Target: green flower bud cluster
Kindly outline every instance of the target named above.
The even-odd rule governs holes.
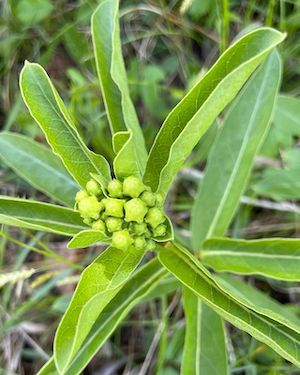
[[[84,222],[95,230],[102,231],[107,237],[111,238],[111,245],[119,249],[126,250],[132,245],[139,250],[149,250],[153,248],[154,244],[153,240],[163,237],[167,233],[166,217],[162,209],[162,198],[159,194],[153,193],[149,187],[145,186],[140,178],[135,176],[126,177],[123,182],[115,179],[109,182],[106,191],[103,191],[100,185],[96,180],[92,179],[86,184],[86,189],[78,192],[76,196],[76,205]]]

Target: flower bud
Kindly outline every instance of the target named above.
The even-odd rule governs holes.
[[[111,197],[116,198],[122,198],[123,196],[123,187],[122,183],[118,180],[116,179],[114,179],[110,181],[107,187],[107,189]]]
[[[85,190],[81,190],[77,192],[75,198],[75,200],[77,203],[81,201],[82,199],[90,197],[89,196],[89,195]]]
[[[144,202],[145,202],[147,206],[151,207],[155,206],[156,200],[156,195],[153,193],[149,191],[145,191],[141,194],[140,199]]]
[[[89,194],[98,196],[102,194],[102,191],[100,185],[93,179],[92,179],[88,181],[86,185],[86,188]]]
[[[87,218],[91,218],[96,220],[98,219],[100,215],[100,211],[104,208],[100,201],[99,203],[95,196],[90,196],[88,197],[83,199],[79,201],[78,206],[79,211],[82,217]]]
[[[144,237],[137,237],[134,241],[134,247],[138,250],[142,250],[146,248],[147,243]]]
[[[135,176],[132,176],[125,178],[123,184],[123,194],[130,197],[135,198],[137,198],[145,189],[145,187],[142,181],[139,177]]]
[[[154,241],[150,239],[151,240],[148,240],[146,244],[146,248],[145,249],[149,251],[154,249],[156,246],[155,242]]]
[[[84,223],[90,226],[92,225],[93,220],[90,218],[84,218],[83,221]]]
[[[105,223],[101,220],[100,219],[92,223],[92,228],[93,230],[97,230],[103,232],[105,232],[106,228],[105,227]]]
[[[133,241],[128,231],[129,230],[123,229],[125,230],[118,231],[113,233],[112,238],[112,246],[118,249],[122,250],[126,250],[132,245]]]
[[[105,222],[107,229],[110,232],[114,232],[119,231],[123,228],[122,227],[123,220],[119,218],[113,217],[108,217]]]
[[[140,236],[144,234],[148,231],[147,226],[147,224],[143,222],[144,223],[137,223],[134,222],[130,223],[130,228],[131,232],[132,232],[137,235]]]
[[[157,208],[158,207],[153,207],[148,210],[145,220],[152,228],[156,228],[159,225],[163,223],[166,219],[164,214],[161,209]]]
[[[145,204],[142,200],[138,198],[134,198],[125,203],[125,221],[130,222],[134,221],[132,222],[142,223],[145,216],[147,212],[147,208]]]
[[[156,237],[161,237],[165,235],[167,230],[167,228],[165,224],[161,224],[159,225],[154,229],[153,230],[153,236]]]
[[[159,193],[154,194],[156,195],[156,205],[160,207],[163,205],[163,198],[161,194]]]
[[[119,199],[111,198],[106,198],[108,199],[103,199],[102,201],[105,207],[105,214],[108,216],[110,216],[122,218],[124,215],[123,209],[124,205],[124,201]]]

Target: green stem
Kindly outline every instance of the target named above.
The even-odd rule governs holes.
[[[159,350],[157,362],[156,367],[156,373],[157,375],[162,371],[166,354],[167,346],[167,341],[168,321],[168,308],[166,296],[162,296],[161,300],[162,320],[162,329],[160,339]]]

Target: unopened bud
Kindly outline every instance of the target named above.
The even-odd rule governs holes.
[[[163,198],[161,194],[159,193],[154,194],[156,195],[156,205],[160,207],[163,205]]]
[[[77,203],[81,201],[82,199],[90,197],[89,196],[89,195],[85,190],[81,190],[77,192],[75,198],[75,200]]]
[[[144,202],[138,198],[134,198],[125,203],[125,221],[129,222],[133,222],[142,223],[147,212],[147,208]]]
[[[139,177],[135,176],[132,176],[125,178],[123,184],[123,194],[130,197],[135,198],[137,198],[145,189],[145,187],[142,181]]]
[[[93,220],[90,218],[84,218],[83,221],[84,223],[90,226],[92,225]]]
[[[108,199],[103,199],[102,201],[105,207],[105,214],[108,216],[110,216],[122,218],[124,215],[123,209],[124,205],[124,201],[119,199],[113,198],[106,198]]]
[[[156,237],[161,237],[165,235],[167,230],[167,228],[165,224],[161,224],[159,225],[154,229],[153,230],[153,236]]]
[[[92,228],[92,229],[97,230],[103,232],[105,232],[105,223],[101,220],[100,219],[98,220],[94,222],[93,221]]]
[[[166,219],[164,214],[161,209],[157,208],[158,207],[153,207],[148,210],[145,220],[152,228],[156,228],[159,225],[163,223]]]
[[[114,179],[110,181],[107,187],[107,189],[111,197],[116,198],[122,198],[123,196],[123,187],[122,183],[118,180],[116,179]]]
[[[100,211],[102,210],[103,206],[97,199],[95,196],[89,196],[89,197],[82,199],[78,204],[78,208],[80,213],[82,217],[95,219],[96,220],[98,219],[100,215]]]
[[[140,199],[143,200],[146,204],[146,205],[150,207],[154,207],[156,202],[156,195],[153,193],[149,191],[145,191],[141,194]]]
[[[92,179],[88,181],[86,185],[86,188],[89,194],[98,196],[102,194],[102,191],[100,185],[93,179]]]
[[[143,222],[144,223],[137,223],[133,222],[131,223],[130,224],[130,230],[135,234],[139,236],[140,236],[146,233],[148,229],[147,228],[147,224]]]
[[[147,244],[145,238],[143,237],[137,237],[134,241],[134,246],[137,250],[141,250],[145,249]]]
[[[156,246],[156,245],[154,241],[150,239],[150,240],[147,241],[146,247],[145,249],[149,251],[154,249]]]
[[[114,232],[112,236],[112,246],[118,249],[122,250],[126,250],[132,245],[133,241],[128,231],[128,230],[125,229],[121,231]]]
[[[122,229],[122,225],[123,221],[121,218],[112,217],[108,217],[105,222],[107,229],[109,232],[113,232],[120,231]]]

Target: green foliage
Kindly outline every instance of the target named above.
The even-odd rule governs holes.
[[[10,225],[26,228],[56,233],[68,236],[77,234],[80,231],[88,228],[83,222],[78,212],[71,209],[49,204],[17,198],[11,198],[4,196],[0,196],[0,223]]]
[[[246,186],[255,157],[267,133],[281,77],[281,68],[278,54],[272,53],[263,65],[258,69],[245,86],[227,113],[223,126],[216,139],[209,155],[204,179],[199,188],[192,210],[193,247],[197,251],[203,239],[207,237],[224,235],[231,221],[239,202],[240,197]]]
[[[48,16],[53,10],[53,6],[49,0],[20,0],[16,8],[16,15],[19,21],[23,24],[29,26],[40,22]]]
[[[23,97],[32,115],[44,132],[50,145],[55,153],[59,155],[63,163],[70,173],[81,186],[84,186],[90,178],[90,173],[96,173],[101,176],[102,180],[106,182],[110,179],[110,173],[107,161],[100,155],[96,155],[87,148],[81,139],[62,100],[53,86],[45,71],[39,65],[26,62],[20,77],[20,84]]]
[[[185,160],[201,137],[228,103],[232,100],[252,73],[274,47],[282,41],[284,37],[282,34],[266,28],[253,31],[239,40],[224,53],[210,70],[189,92],[167,117],[158,134],[151,149],[144,177],[145,182],[154,190],[165,196],[175,176]]]
[[[31,139],[14,133],[2,132],[0,135],[0,158],[19,175],[36,188],[55,200],[72,207],[74,204],[74,197],[78,190],[78,185],[67,172],[59,158],[48,149],[40,144],[31,140]]]
[[[284,154],[283,157],[284,168],[266,168],[263,172],[261,178],[253,185],[253,189],[258,195],[262,195],[271,198],[275,200],[282,200],[287,199],[296,200],[300,199],[300,193],[299,189],[300,183],[300,151],[296,149],[295,150],[291,149]]]
[[[296,239],[283,239],[277,238],[275,239],[267,239],[247,241],[243,240],[217,239],[210,239],[204,242],[201,252],[201,258],[205,264],[219,271],[227,271],[245,274],[258,274],[273,278],[292,281],[300,281],[299,265],[300,253],[300,241]]]
[[[256,274],[273,279],[292,281],[299,280],[298,264],[299,240],[273,239],[249,241],[213,237],[226,235],[248,181],[255,158],[266,137],[275,107],[273,132],[281,133],[278,129],[291,110],[295,114],[295,99],[281,96],[275,108],[281,77],[281,62],[276,48],[286,36],[272,28],[259,28],[245,34],[227,49],[207,73],[196,79],[194,85],[166,118],[153,143],[148,157],[142,130],[130,94],[122,53],[119,20],[119,1],[102,0],[92,17],[92,35],[96,65],[103,102],[111,132],[111,143],[96,137],[104,133],[90,132],[96,149],[105,150],[105,156],[89,150],[76,122],[76,104],[80,96],[72,97],[69,111],[41,65],[26,62],[19,77],[22,95],[32,117],[41,128],[53,152],[26,137],[7,132],[0,133],[1,160],[28,182],[52,199],[74,209],[27,199],[0,197],[0,224],[71,237],[67,248],[87,248],[99,243],[109,245],[81,274],[77,287],[56,331],[53,356],[40,371],[39,375],[54,374],[79,375],[133,307],[142,302],[160,298],[165,307],[168,294],[177,288],[183,291],[183,304],[186,324],[184,346],[179,355],[181,375],[204,374],[229,374],[223,319],[267,345],[286,360],[300,367],[300,322],[296,315],[260,291],[236,278],[211,273],[205,265],[217,271],[227,271],[245,275]],[[173,222],[163,213],[171,208],[165,201],[173,181],[186,160],[212,125],[216,124],[209,139],[213,146],[209,153],[204,179],[200,184],[193,204],[191,228],[193,251],[173,241]],[[164,103],[160,105],[158,85],[162,82],[164,69],[153,64],[144,69],[145,86],[139,91],[150,113],[159,117],[165,112]],[[169,311],[164,307],[157,372],[166,374],[164,355],[168,338],[166,332]],[[40,7],[35,19],[28,17],[29,2],[21,1],[17,7],[24,11],[19,21],[27,25],[41,21],[51,10],[47,2]],[[291,119],[288,135],[278,142],[270,134],[262,149],[271,151],[274,143],[287,146],[296,133],[297,116]],[[210,11],[210,4],[204,1],[201,6],[186,2],[181,7],[182,13],[189,12],[196,20]],[[225,1],[222,10],[225,15],[219,45],[224,50],[228,42],[230,8]],[[298,153],[287,152],[286,161],[292,175],[298,172]],[[86,78],[74,69],[67,74],[88,94]],[[217,117],[234,100],[219,128]],[[79,35],[72,33],[66,39],[71,50]],[[256,192],[265,193],[267,188],[259,181],[253,186]],[[272,197],[298,197],[298,195],[269,192]],[[154,250],[154,260],[144,257],[147,250]],[[289,181],[288,172],[280,170],[282,180]],[[272,21],[273,12],[269,8],[268,23]],[[84,100],[79,106],[85,118]],[[183,330],[178,330],[178,340],[183,339]]]
[[[213,309],[222,317],[237,327],[247,332],[259,340],[267,344],[285,358],[293,363],[297,366],[300,366],[300,360],[299,353],[300,341],[299,326],[296,331],[288,328],[284,325],[274,321],[271,317],[264,316],[255,310],[249,308],[244,304],[240,303],[235,294],[229,294],[222,289],[215,281],[212,276],[197,259],[187,250],[181,247],[171,244],[159,251],[159,258],[161,262],[173,275]]]

